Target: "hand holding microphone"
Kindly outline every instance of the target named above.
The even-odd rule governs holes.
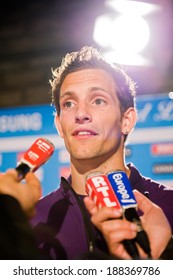
[[[55,148],[52,142],[45,138],[38,138],[32,145],[24,154],[22,158],[18,163],[16,169],[18,173],[19,180],[22,180],[29,171],[35,172],[38,168],[46,162],[47,162],[50,157],[51,157],[53,153]]]
[[[117,210],[121,210],[121,206],[118,199],[114,192],[106,175],[100,172],[96,172],[98,173],[91,173],[87,176],[86,183],[86,191],[89,196],[94,202],[95,204],[98,208],[99,209],[105,206],[109,207],[114,208]],[[124,239],[122,242],[125,248],[128,253],[132,258],[133,259],[140,259],[140,256],[136,245],[134,240],[132,239]],[[100,218],[104,220],[101,222],[105,222],[103,217]],[[120,219],[118,223],[121,223]],[[115,225],[114,223],[113,228]]]
[[[129,181],[127,176],[125,172],[121,171],[110,171],[112,172],[108,172],[107,176],[110,183],[114,191],[117,196],[120,203],[124,211],[124,217],[129,221],[133,222],[138,226],[138,230],[136,238],[136,242],[140,245],[149,258],[151,258],[151,250],[149,240],[147,234],[143,228],[142,225],[140,218],[138,215],[136,208],[137,208],[137,203],[134,195]]]
[[[48,160],[54,151],[54,147],[52,143],[48,140],[44,138],[38,138],[33,144],[24,154],[22,158],[15,169],[10,169],[0,176],[0,194],[7,195],[15,198],[20,204],[22,208],[29,217],[34,215],[35,211],[34,212],[34,207],[40,197],[42,192],[40,183],[38,179],[32,172],[36,171],[36,170]],[[19,182],[25,178],[25,182],[23,183]]]

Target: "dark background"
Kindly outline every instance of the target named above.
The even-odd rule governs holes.
[[[19,1],[1,1],[0,16],[0,108],[19,106],[50,103],[50,93],[49,80],[51,77],[51,68],[59,67],[62,57],[68,52],[75,51],[84,45],[91,45],[98,47],[92,38],[95,17],[105,12],[106,10],[103,0],[41,0]],[[133,67],[127,66],[127,71],[137,83],[139,95],[149,94],[166,93],[173,91],[173,3],[169,0],[160,0],[156,1],[144,1],[161,4],[162,10],[156,15],[148,17],[151,27],[152,36],[150,45],[146,51],[146,55],[150,57],[153,63],[150,67]]]

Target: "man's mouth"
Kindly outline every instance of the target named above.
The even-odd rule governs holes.
[[[74,136],[78,136],[93,135],[97,135],[97,133],[91,130],[77,130],[73,132],[72,135]]]
[[[86,131],[82,131],[77,134],[78,135],[91,135],[93,133]]]

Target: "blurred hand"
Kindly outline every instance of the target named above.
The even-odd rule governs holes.
[[[34,208],[37,202],[40,198],[42,194],[41,184],[40,183],[38,179],[32,172],[28,172],[26,176],[25,177],[25,181],[23,182],[19,182],[18,179],[18,175],[16,170],[14,169],[10,169],[5,172],[6,173],[1,173],[0,176],[0,194],[4,194],[9,195],[17,199],[25,213],[26,213],[27,217],[31,217],[35,214],[35,210]]]
[[[107,243],[110,253],[121,259],[131,259],[131,258],[126,251],[122,243],[123,239],[132,239],[136,237],[137,231],[137,227],[135,224],[128,221],[124,219],[120,219],[122,212],[110,207],[104,207],[100,209],[97,208],[94,203],[89,197],[85,197],[84,201],[87,208],[91,215],[91,220],[96,227],[101,231]],[[135,190],[134,193],[138,204],[138,208],[144,213],[141,219],[144,230],[147,232],[150,241],[151,251],[153,259],[158,259],[161,254],[165,248],[171,237],[171,229],[169,224],[161,208],[156,205],[143,195]],[[140,254],[142,259],[147,257],[143,250],[138,246]]]
[[[84,201],[87,208],[91,215],[91,220],[96,227],[101,231],[107,243],[109,250],[110,254],[111,254],[121,259],[132,259],[126,251],[122,243],[123,239],[132,239],[136,237],[137,232],[137,228],[136,224],[135,224],[123,219],[121,219],[122,215],[122,211],[116,210],[115,208],[111,207],[104,207],[100,209],[97,208],[94,203],[89,197],[85,197]]]
[[[155,204],[153,203],[147,198],[139,192],[136,190],[134,190],[134,194],[138,204],[138,208],[144,213],[141,217],[140,216],[144,230],[147,232],[150,242],[151,250],[151,254],[153,259],[158,259],[165,248],[171,237],[171,228],[167,219],[162,209]]]

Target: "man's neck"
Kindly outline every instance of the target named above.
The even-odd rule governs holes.
[[[125,171],[128,177],[130,176],[130,171],[129,169],[122,158],[121,160],[116,159],[110,159],[106,161],[102,162],[95,161],[91,160],[91,162],[87,161],[81,161],[77,163],[77,164],[72,161],[71,164],[71,170],[72,186],[76,193],[83,195],[86,194],[85,189],[85,184],[87,175],[91,172],[100,171],[104,173],[105,174],[110,171],[113,170],[120,170]]]

